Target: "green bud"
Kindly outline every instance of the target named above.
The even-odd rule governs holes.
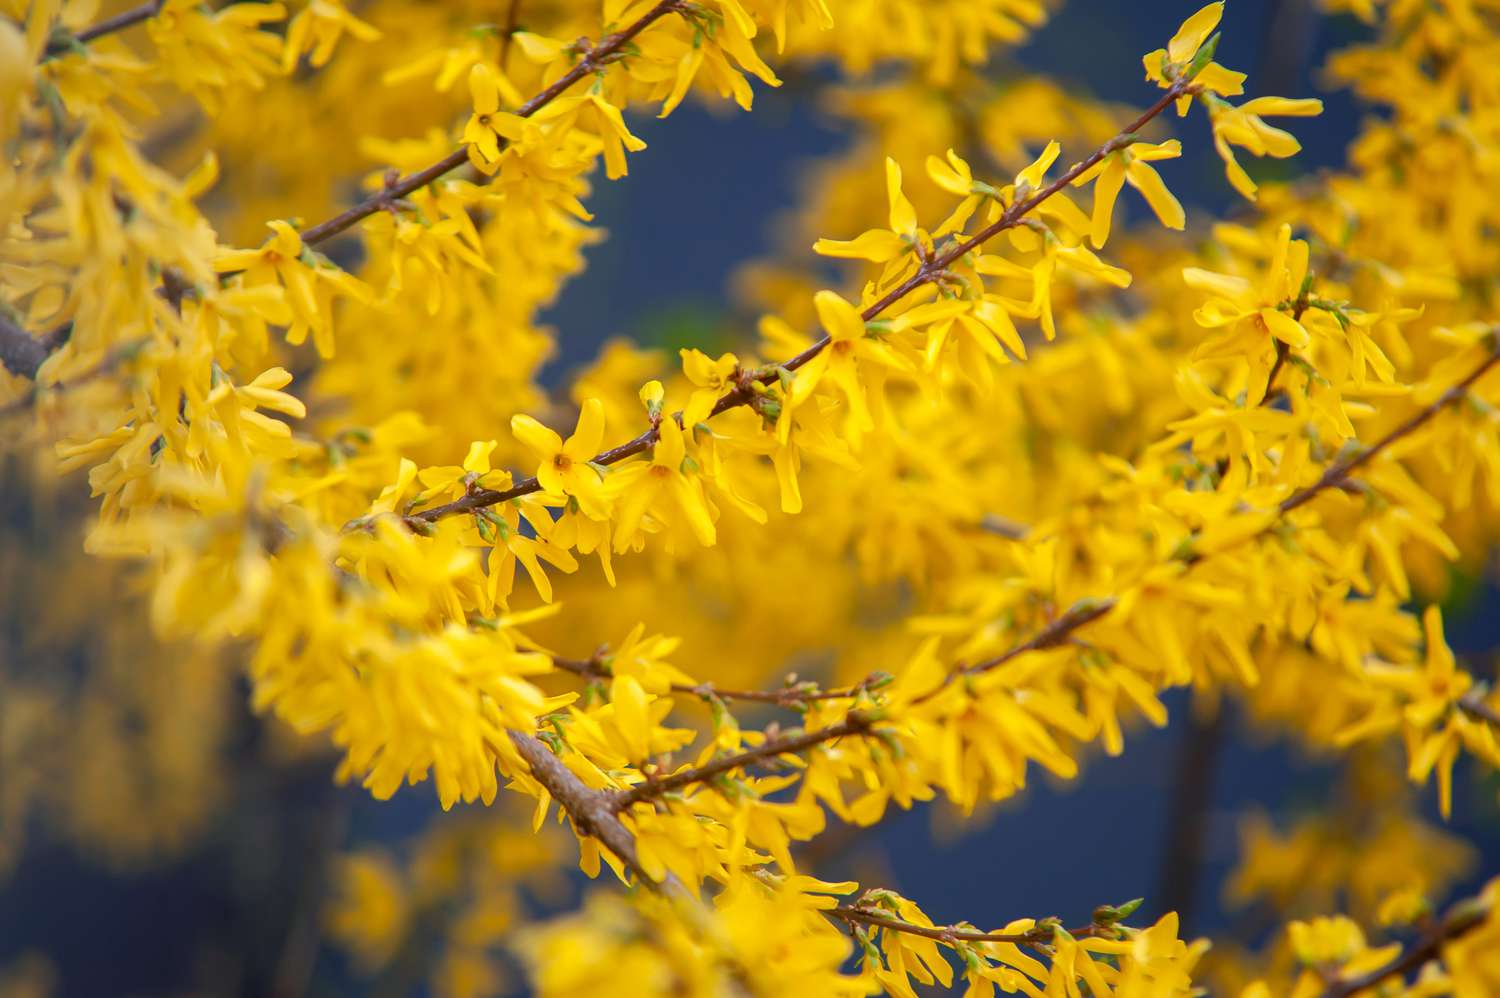
[[[1144,898],[1137,898],[1118,906],[1102,905],[1095,909],[1093,916],[1094,923],[1098,925],[1111,925],[1131,916],[1143,903]]]
[[[1194,78],[1212,62],[1216,49],[1221,37],[1221,33],[1216,32],[1200,47],[1189,64],[1184,74],[1185,78],[1190,80]]]

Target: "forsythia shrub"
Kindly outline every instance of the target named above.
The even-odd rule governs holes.
[[[1459,758],[1500,767],[1500,698],[1449,650],[1437,608],[1449,561],[1480,567],[1500,533],[1500,58],[1500,7],[1480,0],[1330,2],[1375,26],[1329,70],[1373,108],[1342,171],[1257,189],[1241,160],[1292,157],[1319,100],[1270,96],[1215,59],[1222,2],[1194,11],[1145,63],[1139,109],[1097,104],[1032,78],[997,91],[978,70],[1049,15],[1042,0],[629,0],[154,2],[102,12],[92,0],[4,0],[0,25],[0,358],[5,447],[37,477],[84,469],[99,511],[86,550],[141,566],[155,634],[184,643],[185,677],[243,657],[254,707],[340,751],[339,775],[382,799],[430,778],[443,807],[521,794],[539,831],[553,810],[571,828],[585,873],[619,881],[567,917],[524,927],[514,889],[562,847],[553,836],[448,834],[412,872],[374,853],[347,859],[331,931],[377,964],[461,879],[476,898],[439,969],[445,993],[486,994],[498,986],[484,946],[513,933],[542,995],[659,994],[911,994],[918,983],[1047,996],[1184,996],[1203,986],[1209,941],[1181,938],[1175,914],[1146,925],[1130,902],[1073,922],[994,909],[948,926],[882,885],[821,881],[802,854],[834,818],[860,828],[935,798],[965,814],[1022,791],[1035,766],[1068,780],[1091,751],[1118,754],[1135,719],[1165,725],[1164,690],[1241,699],[1249,715],[1320,748],[1368,754],[1399,743],[1410,782],[1432,784],[1447,816]],[[826,64],[842,72],[831,107],[859,129],[850,151],[816,178],[801,216],[814,252],[755,267],[742,284],[766,316],[737,354],[681,350],[680,363],[616,342],[559,397],[537,381],[554,336],[536,317],[582,269],[597,173],[620,183],[657,125],[622,113],[752,98],[784,74]],[[1425,872],[1414,854],[1462,849],[1441,831],[1398,820],[1355,832],[1255,825],[1232,892],[1249,899],[1314,888],[1351,910],[1289,923],[1282,956],[1224,971],[1241,995],[1500,995],[1500,881],[1445,910],[1430,900],[1457,872]],[[1203,118],[1230,186],[1251,203],[1227,222],[1190,221],[1169,186],[1179,117]],[[1120,198],[1142,200],[1156,224],[1136,234],[1111,224]],[[811,648],[833,663],[815,679],[767,680]],[[14,695],[1,706],[13,731],[40,707]]]

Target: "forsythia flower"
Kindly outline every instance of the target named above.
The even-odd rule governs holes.
[[[370,42],[381,38],[381,31],[350,13],[340,0],[306,0],[306,7],[292,19],[287,31],[283,59],[283,70],[290,73],[303,55],[307,54],[309,64],[315,68],[325,65],[345,32],[361,41]]]
[[[1190,74],[1193,82],[1204,89],[1224,96],[1234,96],[1243,92],[1244,74],[1228,70],[1214,62],[1201,62],[1199,57],[1214,30],[1220,22],[1225,4],[1221,1],[1206,5],[1183,22],[1165,49],[1154,50],[1143,58],[1147,78],[1165,89]],[[1178,114],[1185,114],[1192,101],[1185,96],[1177,101]]]
[[[368,304],[373,298],[367,285],[305,248],[297,231],[284,220],[266,223],[275,235],[260,249],[221,252],[213,262],[221,273],[241,273],[235,280],[249,288],[276,283],[284,288],[293,317],[286,336],[293,345],[304,342],[310,330],[320,357],[333,357],[335,344],[331,315],[334,293]]]
[[[512,100],[513,93],[504,77],[483,62],[473,64],[469,74],[469,83],[474,111],[464,127],[463,140],[468,147],[471,163],[485,173],[494,173],[497,167],[502,141],[516,136],[516,129],[522,127],[516,116],[500,111],[500,99],[503,87],[507,100]]]
[[[716,361],[697,350],[684,348],[680,352],[684,375],[696,387],[683,411],[683,425],[690,429],[705,421],[720,398],[733,387],[731,377],[740,368],[738,359],[733,353],[724,353]]]
[[[834,257],[863,259],[878,263],[884,263],[904,255],[921,245],[930,246],[930,240],[918,229],[915,209],[902,191],[902,175],[900,167],[894,160],[888,158],[885,162],[886,189],[889,206],[889,230],[871,229],[850,241],[820,239],[814,245],[813,250],[822,255]]]
[[[220,111],[225,90],[236,84],[260,90],[268,77],[281,73],[280,57],[283,42],[276,34],[262,29],[260,25],[284,19],[287,10],[282,3],[238,3],[211,14],[192,0],[168,0],[146,24],[161,61],[159,70],[180,89],[200,100],[211,114]]]
[[[585,513],[594,519],[606,519],[609,514],[605,494],[603,473],[591,463],[602,446],[605,427],[602,403],[597,399],[587,399],[582,406],[574,433],[565,441],[555,432],[528,415],[518,414],[511,421],[512,434],[541,460],[535,474],[543,488],[555,494],[570,496],[577,501]]]
[[[701,479],[696,472],[696,464],[686,453],[685,432],[671,416],[661,419],[650,462],[633,464],[611,475],[608,488],[618,505],[615,527],[615,551],[621,553],[632,546],[648,514],[658,523],[668,525],[681,516],[700,543],[706,546],[715,544],[714,515],[704,493]]]
[[[816,293],[815,304],[819,318],[830,341],[829,346],[796,373],[786,404],[792,411],[805,404],[825,376],[843,392],[848,410],[845,430],[856,447],[863,434],[875,427],[866,395],[865,381],[880,368],[902,371],[912,368],[910,361],[867,331],[865,321],[851,304],[833,292],[824,290]]]
[[[1267,125],[1260,115],[1295,116],[1315,116],[1322,113],[1322,101],[1315,99],[1292,99],[1262,96],[1237,107],[1210,98],[1209,104],[1215,148],[1225,163],[1226,173],[1233,186],[1248,200],[1256,200],[1258,188],[1235,158],[1231,146],[1239,146],[1259,157],[1288,158],[1300,151],[1300,143],[1289,132]]]
[[[1180,203],[1164,185],[1159,175],[1148,163],[1180,156],[1182,147],[1176,139],[1157,144],[1133,144],[1110,154],[1103,161],[1077,177],[1073,182],[1076,187],[1092,180],[1095,184],[1090,240],[1095,248],[1101,248],[1108,240],[1115,201],[1123,185],[1127,182],[1142,195],[1165,227],[1181,230],[1185,223],[1185,215]]]
[[[859,828],[940,797],[959,822],[1050,778],[1078,780],[1095,748],[1118,755],[1141,722],[1164,727],[1177,689],[1321,753],[1350,748],[1342,793],[1284,837],[1252,829],[1231,893],[1295,918],[1246,994],[1486,995],[1497,990],[1496,893],[1438,908],[1473,859],[1458,837],[1419,820],[1419,791],[1450,813],[1461,761],[1500,770],[1496,692],[1447,646],[1436,603],[1487,568],[1500,533],[1500,202],[1495,4],[1349,4],[1379,25],[1329,70],[1373,107],[1342,167],[1309,174],[1193,237],[1155,165],[1183,154],[1179,140],[1142,141],[1169,108],[1203,107],[1233,187],[1257,194],[1235,155],[1291,156],[1298,140],[1262,119],[1319,113],[1320,103],[1262,96],[1233,107],[1249,81],[1214,62],[1224,4],[1203,6],[1143,66],[1164,96],[1137,119],[1039,78],[1012,79],[1002,51],[1048,15],[1041,0],[647,0],[507,5],[296,0],[283,34],[280,4],[147,4],[95,21],[92,0],[8,0],[1,26],[0,401],[5,534],[97,499],[87,553],[132,560],[155,629],[223,662],[210,684],[137,656],[99,689],[74,643],[113,649],[109,599],[58,570],[51,544],[0,538],[0,654],[71,664],[0,675],[0,772],[22,774],[0,797],[0,827],[26,827],[34,799],[104,835],[130,805],[142,826],[177,831],[208,812],[222,714],[201,704],[247,680],[251,707],[339,749],[331,774],[383,799],[427,779],[441,805],[519,800],[532,830],[499,836],[477,807],[474,835],[441,839],[405,873],[375,859],[349,865],[333,930],[374,963],[452,923],[430,952],[433,993],[469,998],[500,989],[497,946],[518,944],[542,994],[914,995],[917,984],[1050,998],[1183,998],[1252,977],[1181,934],[1176,914],[1132,921],[1142,901],[1100,905],[1078,922],[991,910],[947,926],[895,891],[809,877],[836,824]],[[622,178],[643,142],[626,116],[696,101],[747,108],[785,64],[810,88],[841,78],[825,108],[854,136],[803,188],[790,242],[867,265],[833,291],[805,259],[753,265],[737,285],[766,318],[733,352],[612,346],[564,386],[543,366],[562,350],[548,318],[603,238],[587,207],[599,175]],[[636,889],[528,933],[515,878],[575,856]],[[22,765],[37,733],[76,746],[44,780]],[[1356,918],[1394,918],[1418,949],[1371,948]],[[295,207],[328,218],[315,226],[278,220],[257,250],[220,244]],[[1126,184],[1153,209],[1147,239],[1112,224]],[[567,857],[530,849],[555,803]],[[579,414],[568,439],[524,413],[559,413],[571,399]],[[183,179],[154,160],[205,163]]]

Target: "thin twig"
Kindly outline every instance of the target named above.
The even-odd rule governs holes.
[[[375,194],[333,217],[299,232],[304,245],[317,245],[345,231],[363,219],[395,205],[408,195],[469,162],[468,146],[464,145],[435,163],[404,178],[393,179]],[[588,75],[598,70],[650,25],[668,14],[681,10],[685,0],[661,0],[656,5],[624,29],[606,36],[586,52],[576,65],[517,109],[515,113],[521,117],[530,117]],[[74,37],[79,41],[86,41],[144,20],[155,14],[162,0],[154,0],[84,30]],[[17,357],[16,365],[34,372],[47,355],[36,359],[28,352]],[[12,366],[7,338],[0,329],[0,358],[13,373],[23,373]],[[508,143],[502,138],[499,143],[502,149]],[[234,276],[226,272],[221,278]],[[33,350],[23,345],[18,349]]]
[[[1305,504],[1323,490],[1342,485],[1358,469],[1368,463],[1392,445],[1424,425],[1441,411],[1464,397],[1468,389],[1500,361],[1500,350],[1496,350],[1469,374],[1442,394],[1439,398],[1413,415],[1369,448],[1329,465],[1317,481],[1285,499],[1279,506],[1280,513],[1285,514]]]
[[[1489,913],[1482,905],[1471,902],[1456,908],[1431,932],[1380,967],[1351,978],[1331,980],[1322,994],[1322,998],[1350,998],[1362,991],[1373,988],[1388,978],[1407,975],[1439,956],[1444,945],[1485,923]]]
[[[617,817],[608,794],[588,788],[543,742],[533,736],[512,730],[508,735],[536,779],[568,814],[579,833],[597,839],[613,852],[642,884],[656,884],[640,864],[633,837]]]
[[[789,707],[813,702],[855,698],[870,687],[880,676],[873,675],[846,689],[820,690],[813,683],[804,683],[771,690],[746,690],[726,689],[709,682],[695,684],[673,683],[669,687],[672,692],[701,697],[756,702]],[[555,667],[589,679],[611,679],[615,674],[603,662],[599,656],[584,660],[553,656],[552,661]]]
[[[1115,608],[1117,600],[1113,598],[1081,600],[1031,638],[994,657],[969,665],[959,671],[954,675],[974,675],[1000,667],[1023,653],[1057,647],[1070,638],[1073,632],[1105,615]]]
[[[924,926],[896,918],[879,911],[857,905],[836,907],[828,910],[828,914],[848,923],[860,923],[906,934],[919,936],[951,944],[955,942],[1032,944],[1052,942],[1060,926],[1053,922],[1045,922],[1030,930],[1021,933],[985,932],[953,926]],[[1103,928],[1095,923],[1085,927],[1063,930],[1075,938],[1084,938],[1102,934]]]
[[[911,276],[860,313],[866,323],[915,290],[942,279],[948,267],[1001,232],[1019,225],[1024,217],[1107,156],[1135,142],[1135,134],[1179,98],[1195,89],[1189,80],[1176,82],[1160,99],[1121,132],[1047,186],[1028,197],[1012,204],[1001,217],[968,239],[924,262]],[[467,513],[540,491],[540,484],[533,475],[504,490],[478,489],[448,503],[410,514],[406,520],[430,523],[452,515]],[[829,346],[830,339],[826,334],[789,360],[743,378],[741,384],[721,397],[709,413],[710,417],[752,402],[756,395],[751,383],[772,384],[780,378],[782,371],[796,372]],[[651,449],[659,434],[655,425],[634,438],[598,455],[589,463],[609,466]],[[681,411],[671,416],[681,423]]]
[[[777,757],[799,753],[820,744],[851,735],[866,735],[872,732],[875,719],[859,711],[853,711],[839,724],[798,735],[769,738],[760,745],[737,754],[718,758],[702,766],[682,770],[660,778],[654,777],[627,790],[612,794],[612,807],[623,810],[641,801],[656,798],[694,784],[711,781],[727,773]],[[1031,638],[990,659],[952,672],[943,684],[913,702],[920,703],[929,699],[959,676],[981,672],[997,667],[1026,652],[1053,647],[1064,642],[1075,630],[1109,612],[1116,604],[1111,600],[1083,601]],[[564,660],[568,670],[593,675],[577,660]],[[772,699],[775,693],[750,697],[756,699]],[[845,694],[836,693],[826,699],[838,698]]]
[[[76,44],[86,44],[98,38],[120,31],[147,20],[156,15],[164,4],[165,0],[148,0],[142,4],[82,29],[71,35],[53,41],[45,48],[44,57],[52,57],[66,53]]]
[[[464,145],[434,164],[389,185],[379,192],[330,219],[300,232],[304,244],[317,244],[341,233],[363,219],[385,209],[387,205],[410,194],[469,161],[468,146]],[[682,8],[684,0],[661,0],[656,5],[627,27],[600,40],[599,44],[588,50],[574,67],[518,108],[515,114],[521,117],[530,117],[584,78],[597,70],[655,21]]]
[[[1012,540],[1024,540],[1031,529],[1026,525],[1002,516],[990,513],[983,516],[979,522],[978,527],[981,531]]]
[[[50,352],[48,345],[44,340],[35,336],[5,316],[0,314],[0,366],[14,375],[22,378],[33,379]]]
[[[94,380],[115,370],[118,365],[132,356],[146,344],[145,339],[136,339],[120,344],[95,366],[64,383],[51,386],[44,391],[35,383],[23,394],[10,402],[0,406],[0,419],[17,414],[31,407],[44,394],[62,393]]]
[[[508,59],[512,46],[514,36],[518,29],[519,17],[522,0],[510,0],[505,27],[504,26],[499,58],[499,65],[502,73],[508,71]]]
[[[612,796],[616,810],[707,780],[775,756],[792,754],[845,735],[870,733],[873,721],[855,711],[841,724],[789,738],[774,738],[753,749],[658,779],[653,779]],[[1071,638],[1075,631],[1113,611],[1119,601],[1112,598],[1081,600],[1033,636],[995,656],[950,672],[942,684],[913,701],[918,704],[932,698],[961,676],[973,675],[999,668],[1023,654],[1059,646]],[[1315,483],[1282,504],[1282,512],[1296,508],[1323,490],[1340,485],[1348,474],[1463,396],[1464,391],[1500,359],[1497,353],[1434,402],[1375,444],[1359,458],[1334,465]],[[1500,715],[1478,698],[1467,697],[1458,704],[1468,713],[1500,725]],[[572,659],[563,667],[582,674],[597,675],[592,666]],[[769,699],[776,695],[772,693],[752,698]],[[699,687],[688,687],[683,692],[696,692]]]
[[[1457,700],[1457,707],[1474,719],[1485,721],[1500,731],[1500,712],[1486,702],[1482,694],[1471,693]]]
[[[862,735],[870,733],[874,721],[861,713],[853,712],[843,721],[829,727],[795,736],[771,738],[759,746],[734,755],[722,757],[699,767],[682,770],[664,777],[650,779],[627,790],[614,793],[611,801],[615,810],[623,810],[638,802],[659,797],[697,783],[711,781],[724,774],[780,756],[796,754],[814,746],[849,735]]]
[[[1263,405],[1269,405],[1273,397],[1275,382],[1287,359],[1290,349],[1289,345],[1283,340],[1278,339],[1275,344],[1276,356],[1268,375],[1267,384],[1261,403]]]

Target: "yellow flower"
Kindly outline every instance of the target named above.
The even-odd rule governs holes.
[[[145,25],[159,56],[161,72],[181,90],[196,97],[211,114],[221,109],[226,89],[239,84],[259,91],[267,78],[282,73],[280,55],[284,43],[277,33],[260,29],[262,24],[283,19],[287,11],[281,3],[241,3],[228,6],[215,13],[191,0],[168,0]]]
[[[299,399],[280,390],[293,381],[292,374],[279,366],[262,372],[246,385],[236,386],[225,377],[209,392],[205,403],[216,408],[226,431],[233,440],[246,431],[262,434],[260,448],[266,448],[266,438],[285,438],[290,436],[290,426],[285,422],[262,415],[256,409],[265,409],[298,419],[306,417],[306,408]]]
[[[1224,2],[1216,2],[1203,7],[1184,21],[1165,49],[1156,49],[1142,58],[1147,78],[1166,90],[1185,76],[1199,61],[1200,51],[1221,19]],[[1192,79],[1199,88],[1222,95],[1233,96],[1243,92],[1244,74],[1229,70],[1214,62],[1209,61],[1197,66]],[[1191,103],[1191,96],[1183,96],[1176,103],[1179,115],[1185,114]]]
[[[1306,324],[1294,315],[1308,275],[1309,245],[1304,241],[1291,239],[1290,225],[1281,225],[1270,248],[1270,257],[1265,275],[1258,284],[1242,276],[1218,273],[1196,268],[1185,268],[1181,274],[1188,286],[1210,296],[1193,314],[1198,326],[1224,331],[1198,345],[1196,357],[1242,357],[1250,367],[1248,405],[1258,405],[1266,394],[1268,377],[1275,358],[1274,344],[1278,342],[1291,351],[1306,351],[1313,341]]]
[[[575,572],[579,565],[567,546],[558,541],[557,530],[545,500],[534,495],[519,498],[480,512],[475,516],[475,528],[483,542],[495,544],[485,577],[485,597],[481,607],[487,614],[506,605],[513,590],[516,564],[523,567],[541,599],[549,604],[553,595],[550,579],[541,564],[543,560],[565,573]],[[491,485],[502,490],[511,486],[510,475],[499,471]],[[523,516],[535,537],[526,536],[519,527]]]
[[[283,71],[290,73],[304,53],[309,53],[309,64],[316,69],[327,63],[335,47],[346,31],[360,41],[373,41],[381,37],[381,31],[350,13],[339,0],[309,0],[304,8],[291,22],[288,28],[283,56]]]
[[[683,411],[683,425],[690,429],[705,421],[719,399],[734,387],[732,377],[739,367],[738,357],[731,353],[725,353],[715,361],[696,349],[680,349],[684,374],[696,388]]]
[[[594,519],[584,514],[576,499],[571,499],[553,528],[549,540],[563,551],[574,550],[584,555],[595,553],[599,558],[605,579],[612,588],[617,584],[612,562],[611,539],[612,529],[610,521]]]
[[[848,407],[845,428],[855,447],[863,433],[874,428],[862,373],[878,376],[880,369],[906,371],[913,369],[912,362],[876,336],[868,335],[865,322],[854,306],[832,291],[824,290],[815,294],[814,305],[830,343],[796,373],[785,404],[794,411],[807,401],[825,377],[834,383],[844,396]],[[863,361],[868,368],[860,368]]]
[[[516,137],[516,129],[523,123],[515,115],[500,111],[502,91],[508,103],[518,106],[522,101],[503,74],[498,73],[484,62],[476,62],[470,70],[469,81],[473,111],[465,126],[462,138],[469,150],[471,162],[485,173],[494,173],[500,154],[502,141]]]
[[[615,523],[615,552],[622,553],[635,543],[648,513],[658,524],[669,525],[680,515],[701,544],[711,547],[716,541],[715,514],[708,502],[699,476],[688,471],[696,466],[687,455],[684,432],[673,417],[667,416],[658,425],[658,436],[649,462],[636,462],[618,470],[609,480],[610,493],[618,502]]]
[[[1204,6],[1184,21],[1167,45],[1167,60],[1173,64],[1184,64],[1191,60],[1221,20],[1224,3],[1220,0]]]
[[[392,955],[405,937],[411,916],[408,886],[390,858],[378,851],[370,850],[343,857],[338,864],[335,896],[328,915],[330,933],[353,950],[362,967],[378,968]]]
[[[1178,230],[1185,226],[1185,214],[1180,203],[1165,186],[1150,162],[1179,157],[1181,152],[1180,142],[1174,139],[1158,144],[1137,143],[1115,151],[1073,181],[1075,187],[1091,181],[1095,184],[1090,240],[1095,248],[1101,248],[1109,238],[1114,204],[1122,186],[1127,182],[1142,195],[1165,227]]]
[[[1286,158],[1296,154],[1302,148],[1296,138],[1286,131],[1267,125],[1260,116],[1264,114],[1283,116],[1315,116],[1321,114],[1323,107],[1321,100],[1272,97],[1256,98],[1238,107],[1209,96],[1208,103],[1216,150],[1225,164],[1226,173],[1231,184],[1248,200],[1256,201],[1258,188],[1237,161],[1231,146],[1239,146],[1259,157]]]
[[[267,222],[274,234],[260,249],[224,251],[215,258],[214,265],[221,273],[242,272],[238,279],[246,288],[267,284],[278,284],[284,287],[292,315],[287,335],[288,343],[302,344],[311,330],[319,356],[326,358],[334,355],[334,332],[332,322],[332,302],[335,292],[367,304],[374,299],[368,286],[333,265],[320,255],[305,248],[298,232],[286,221]]]
[[[535,474],[539,483],[547,492],[574,497],[585,514],[595,519],[606,519],[610,513],[603,482],[603,473],[590,463],[601,448],[605,427],[602,401],[591,398],[583,403],[574,433],[564,442],[559,434],[525,413],[512,416],[512,434],[541,460]]]
[[[975,178],[969,164],[950,148],[946,153],[945,160],[930,155],[926,162],[928,177],[938,186],[948,193],[962,198],[961,202],[935,232],[935,238],[961,231],[979,205],[987,200],[991,203],[987,223],[996,220],[1004,209],[1000,190]]]
[[[533,121],[554,123],[556,127],[565,130],[575,122],[590,130],[600,141],[605,162],[607,178],[614,180],[627,175],[628,165],[625,153],[644,150],[647,146],[645,142],[630,132],[618,107],[595,91],[584,95],[556,99],[537,112]]]
[[[1016,176],[1014,198],[1024,197],[1028,193],[1033,193],[1043,186],[1043,181],[1048,170],[1060,154],[1060,144],[1055,139],[1048,142],[1039,156]]]
[[[497,445],[497,440],[473,441],[461,466],[448,466],[423,468],[417,476],[426,491],[415,501],[422,502],[436,497],[453,498],[463,494],[470,487],[488,487],[485,479],[492,472],[490,458]]]
[[[1340,967],[1348,962],[1366,949],[1365,937],[1358,924],[1345,917],[1319,917],[1306,921],[1293,921],[1288,926],[1288,933],[1293,951],[1299,960],[1306,965]]]
[[[849,241],[819,239],[813,246],[814,252],[830,257],[862,259],[878,263],[888,262],[904,255],[923,243],[931,243],[919,229],[914,208],[902,191],[902,172],[895,160],[888,157],[885,162],[887,199],[889,207],[889,230],[872,229]]]

